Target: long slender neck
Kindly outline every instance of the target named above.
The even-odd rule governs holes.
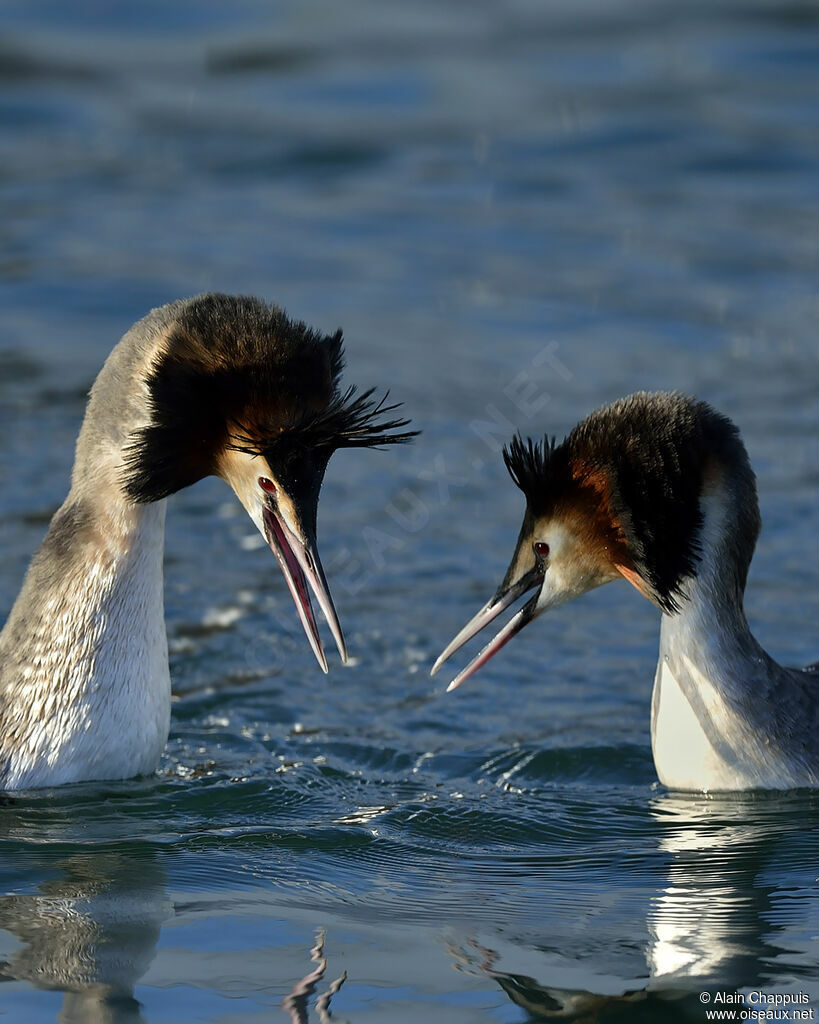
[[[8,788],[49,785],[85,779],[120,778],[153,770],[167,737],[170,708],[170,690],[163,602],[163,562],[165,501],[139,506],[127,499],[122,487],[123,452],[133,431],[147,422],[149,411],[144,383],[145,369],[161,344],[164,321],[153,317],[133,327],[114,350],[94,384],[78,443],[70,493],[53,518],[44,542],[31,563],[21,591],[0,637],[0,784]]]
[[[700,540],[701,556],[696,575],[685,582],[679,611],[663,615],[661,631],[661,656],[677,664],[690,663],[707,679],[722,691],[744,690],[751,684],[762,662],[767,669],[770,660],[751,634],[743,608],[743,597],[748,565],[755,537],[743,542],[742,531],[748,529],[741,520],[733,489],[722,482],[700,498],[703,520]]]
[[[700,501],[704,519],[701,535],[702,554],[696,574],[686,584],[679,612],[663,615],[659,659],[652,700],[652,746],[659,779],[671,788],[712,790],[777,789],[816,784],[819,780],[819,748],[815,734],[817,711],[815,692],[806,676],[778,665],[761,647],[750,632],[742,604],[746,575],[756,536],[757,510],[752,489],[740,500],[734,480],[722,478]]]
[[[77,443],[70,493],[52,519],[46,538],[35,556],[0,640],[0,678],[5,685],[15,685],[15,671],[10,664],[39,666],[40,644],[49,648],[48,661],[71,677],[71,667],[92,642],[97,661],[115,639],[114,630],[117,625],[135,639],[158,624],[164,638],[164,621],[161,614],[165,501],[139,506],[128,498],[123,487],[124,456],[134,432],[150,421],[146,374],[161,348],[168,321],[167,310],[159,310],[134,326],[112,351],[94,383]],[[124,617],[126,609],[133,617],[130,627]],[[37,636],[39,626],[45,631],[42,639]]]

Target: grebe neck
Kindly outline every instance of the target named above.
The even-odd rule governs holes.
[[[773,724],[766,702],[787,672],[772,660],[753,637],[744,612],[742,598],[755,536],[743,536],[741,515],[729,487],[714,487],[701,498],[700,557],[696,573],[683,584],[679,611],[662,615],[659,659],[652,698],[652,745],[659,779],[671,788],[713,790],[781,788],[799,784],[786,757],[776,757],[768,742]]]

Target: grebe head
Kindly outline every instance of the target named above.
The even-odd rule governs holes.
[[[338,448],[373,447],[407,441],[415,434],[404,430],[409,421],[388,415],[397,407],[374,397],[372,389],[359,395],[354,387],[340,390],[343,361],[342,334],[323,336],[300,322],[289,320],[281,310],[253,298],[209,294],[183,304],[146,379],[150,421],[132,434],[125,448],[124,490],[134,504],[157,501],[208,475],[218,475],[231,486],[277,557],[317,660],[326,673],[327,665],[311,605],[308,584],[322,609],[344,661],[348,655],[317,550],[316,525],[319,491],[330,456]]]
[[[560,445],[547,438],[538,443],[516,436],[502,454],[509,473],[526,498],[526,510],[513,559],[497,592],[446,648],[433,666],[433,675],[454,652],[525,593],[536,592],[448,687],[452,690],[481,667],[520,630],[539,615],[609,581],[623,577],[666,614],[679,611],[686,581],[696,575],[702,552],[702,497],[709,489],[717,489],[735,510],[736,528],[723,538],[726,585],[740,603],[759,527],[754,477],[736,427],[705,403],[676,393],[638,393],[597,410],[575,427]]]

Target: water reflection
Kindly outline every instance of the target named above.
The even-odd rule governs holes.
[[[497,968],[501,958],[497,951],[481,945],[476,940],[469,940],[464,947],[450,946],[449,950],[453,957],[456,966],[475,974],[474,968],[494,980],[514,1004],[525,1010],[532,1016],[539,1019],[552,1019],[570,1022],[595,1021],[602,1015],[614,1010],[621,1006],[646,1000],[646,989],[627,991],[619,995],[600,994],[583,990],[544,985],[526,974],[511,973]]]
[[[511,1000],[534,1018],[581,1022],[633,1018],[635,1004],[643,1004],[648,1012],[662,1013],[663,1019],[702,1019],[701,992],[782,991],[783,983],[772,982],[774,964],[782,964],[794,950],[784,930],[794,925],[793,906],[787,916],[778,913],[778,898],[793,887],[794,868],[815,875],[816,847],[815,830],[819,817],[819,802],[809,794],[745,794],[714,797],[664,793],[652,801],[649,809],[661,854],[669,855],[666,879],[647,903],[646,981],[642,984],[621,984],[616,992],[617,978],[597,976],[593,965],[588,968],[589,989],[556,986],[552,980],[562,972],[548,949],[516,948],[505,939],[479,941],[475,938],[448,947],[457,968],[491,977]],[[796,904],[808,935],[819,907],[816,893]],[[566,948],[561,953],[565,975],[576,978],[583,953]],[[788,979],[788,986],[808,990],[811,981],[795,972]],[[532,977],[533,952],[542,953],[543,978]],[[777,868],[784,864],[788,873],[786,888],[777,881]],[[624,949],[633,941],[626,927],[619,943]],[[514,971],[516,957],[528,970]]]
[[[322,929],[317,932],[316,942],[310,953],[311,961],[315,963],[316,967],[295,984],[293,988],[283,1002],[283,1009],[288,1013],[293,1024],[309,1024],[309,1001],[323,977],[327,967],[327,960],[324,953],[325,931]],[[339,990],[346,980],[347,972],[343,970],[339,977],[332,981],[325,992],[316,999],[315,1007],[320,1024],[328,1024],[335,1019],[330,1010],[331,999]]]
[[[134,997],[134,987],[153,961],[162,925],[174,912],[167,894],[165,873],[155,858],[136,858],[115,851],[72,855],[54,865],[62,876],[40,883],[38,892],[0,897],[0,927],[18,938],[21,947],[1,966],[2,981],[23,980],[40,989],[63,991],[64,997],[58,1020],[63,1024],[136,1024],[144,1021],[138,1001]]]
[[[764,964],[777,955],[776,930],[771,927],[772,900],[777,886],[760,882],[763,869],[775,859],[775,850],[805,828],[804,820],[774,813],[778,800],[770,795],[711,798],[668,793],[653,802],[651,810],[661,830],[660,850],[671,855],[667,885],[653,898],[647,919],[652,940],[646,956],[654,987],[691,986],[700,989],[717,987],[730,990],[764,983]]]

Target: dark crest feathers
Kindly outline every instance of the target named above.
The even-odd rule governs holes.
[[[639,393],[597,410],[576,426],[560,444],[547,438],[538,443],[516,436],[504,451],[503,458],[513,480],[525,494],[532,515],[547,515],[557,504],[594,485],[596,494],[604,483],[610,513],[624,537],[635,566],[660,607],[671,613],[679,607],[680,591],[685,579],[695,574],[701,554],[700,537],[703,520],[700,498],[706,470],[716,468],[730,492],[737,519],[735,528],[726,532],[727,558],[731,563],[740,599],[759,529],[759,517],[754,476],[736,426],[705,403],[677,393]]]
[[[240,425],[231,435],[228,447],[253,454],[275,455],[276,451],[282,447],[325,451],[328,455],[341,448],[379,448],[387,444],[404,443],[418,435],[419,431],[401,431],[411,421],[400,418],[386,419],[382,418],[400,407],[400,403],[388,404],[389,391],[376,400],[374,387],[360,394],[354,385],[342,393],[335,392],[325,408],[315,413],[298,417],[287,427],[268,438],[253,435]]]
[[[375,397],[374,388],[359,394],[356,388],[340,389],[344,358],[342,331],[323,336],[300,321],[290,320],[280,308],[250,297],[209,294],[185,302],[169,334],[166,348],[148,380],[151,424],[135,433],[125,451],[125,491],[133,501],[143,503],[159,500],[213,472],[220,452],[230,447],[288,462],[308,450],[317,468],[325,464],[334,450],[345,447],[376,447],[410,440],[418,432],[404,430],[410,421],[390,415],[399,406]]]
[[[534,442],[531,437],[524,440],[520,433],[514,437],[509,445],[503,447],[503,459],[511,478],[528,499],[530,495],[533,497],[554,486],[556,439],[547,437],[539,442]]]

